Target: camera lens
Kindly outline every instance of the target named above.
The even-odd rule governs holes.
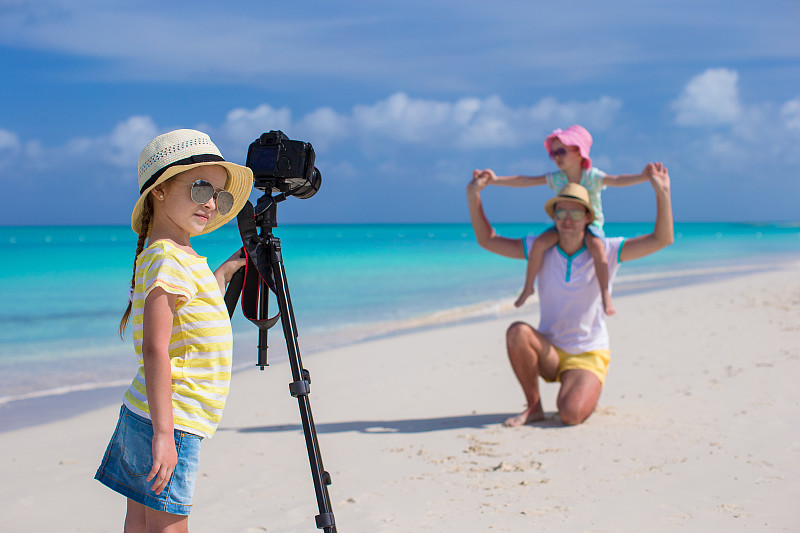
[[[291,192],[291,195],[301,199],[306,199],[312,197],[318,192],[321,186],[321,174],[315,166],[312,172],[311,172],[308,180],[306,180],[304,184]]]

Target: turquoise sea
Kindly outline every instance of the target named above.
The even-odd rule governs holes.
[[[301,225],[277,227],[274,233],[282,240],[283,256],[304,357],[328,347],[344,345],[368,338],[445,322],[492,316],[509,309],[523,282],[525,262],[498,257],[478,247],[469,224],[422,224],[414,225]],[[136,368],[129,332],[124,343],[117,334],[119,319],[126,305],[136,237],[127,226],[88,226],[80,227],[0,227],[0,405],[21,399],[44,398],[70,391],[87,390],[128,383]],[[800,224],[772,224],[678,223],[675,245],[647,258],[622,265],[614,294],[652,289],[667,285],[701,281],[709,276],[730,275],[753,270],[774,268],[775,263],[800,259]],[[207,257],[212,270],[240,246],[237,227],[229,225],[213,233],[193,239],[194,250]],[[242,318],[240,309],[233,318],[237,367],[249,367],[255,364],[256,328]],[[495,227],[502,236],[522,236],[543,230],[543,224],[500,224]],[[633,236],[650,231],[652,224],[606,224],[607,235]],[[278,326],[270,332],[270,362],[286,360],[282,331]]]

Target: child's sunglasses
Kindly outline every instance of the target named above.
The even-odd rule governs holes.
[[[561,147],[556,149],[549,152],[549,155],[551,159],[555,159],[557,157],[562,157],[568,155],[568,151],[565,147]]]
[[[234,203],[234,197],[229,191],[222,189],[217,192],[211,183],[205,180],[197,180],[192,183],[191,188],[191,199],[196,203],[201,205],[205,204],[214,197],[216,208],[220,215],[225,215],[229,213],[233,207]]]
[[[554,218],[560,221],[564,220],[568,216],[574,221],[579,221],[583,219],[587,212],[585,208],[583,209],[556,209],[554,212]]]

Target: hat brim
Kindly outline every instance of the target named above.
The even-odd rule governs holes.
[[[181,173],[197,167],[215,165],[225,168],[228,175],[225,189],[233,195],[234,201],[232,209],[225,215],[218,215],[211,220],[200,234],[206,234],[225,224],[237,216],[248,199],[253,187],[253,174],[250,168],[226,161],[215,161],[211,162],[195,163],[187,165],[177,165],[170,167],[149,187],[141,194],[134,207],[131,218],[131,227],[135,233],[140,234],[141,230],[141,221],[145,198],[156,186]]]
[[[591,168],[592,162],[590,155],[590,145],[588,148],[582,141],[582,139],[576,137],[574,132],[567,130],[550,133],[545,139],[544,146],[548,155],[552,150],[552,144],[556,138],[566,146],[570,146],[577,147],[581,156],[583,159],[582,168]],[[591,144],[591,135],[589,141]]]
[[[570,195],[560,195],[549,199],[544,206],[545,211],[551,219],[554,219],[555,205],[561,201],[569,201],[578,203],[585,207],[591,216],[589,223],[593,222],[596,218],[594,210],[590,203],[587,202],[582,198]]]

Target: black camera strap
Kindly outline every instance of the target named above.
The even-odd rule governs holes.
[[[268,293],[261,294],[262,281],[276,295],[276,286],[270,258],[268,254],[268,250],[257,231],[253,204],[248,201],[237,216],[239,228],[242,239],[244,252],[247,259],[246,265],[238,270],[231,278],[224,298],[230,316],[232,317],[238,300],[241,294],[241,305],[244,316],[262,330],[266,331],[276,324],[280,317],[280,311],[272,318],[259,318],[259,311],[262,298],[266,298]]]

